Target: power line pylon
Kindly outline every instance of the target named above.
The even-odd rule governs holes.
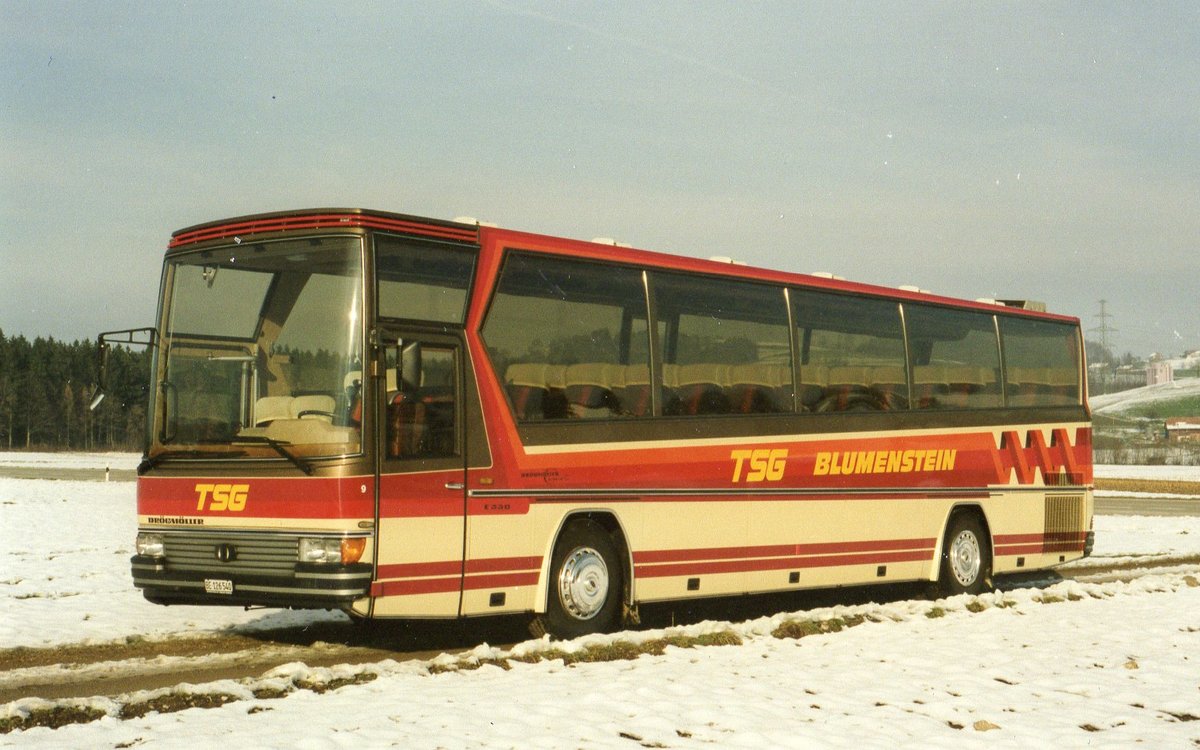
[[[1089,329],[1089,332],[1099,332],[1101,340],[1100,343],[1106,353],[1111,356],[1115,356],[1110,345],[1110,335],[1119,332],[1116,328],[1110,325],[1107,321],[1114,316],[1107,312],[1106,306],[1107,300],[1099,299],[1100,311],[1098,315],[1094,316],[1100,318],[1100,325]]]

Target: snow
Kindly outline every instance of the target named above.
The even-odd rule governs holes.
[[[670,630],[671,634],[737,633],[742,645],[677,648],[624,661],[567,664],[559,657],[533,663],[511,660],[557,648],[563,654],[614,642],[644,642],[664,636],[664,631],[633,632],[560,643],[529,641],[504,652],[483,644],[467,655],[444,654],[434,660],[319,669],[293,662],[248,684],[228,681],[177,689],[195,693],[226,692],[235,699],[221,707],[117,719],[114,700],[99,697],[85,702],[109,715],[93,723],[0,734],[0,747],[229,746],[320,748],[401,746],[414,748],[865,747],[984,745],[1004,747],[1063,745],[1186,747],[1200,743],[1200,595],[1196,566],[1182,566],[1126,581],[1066,581],[1051,586],[932,601],[911,600],[784,613],[742,623],[703,623]],[[0,648],[199,634],[227,628],[269,627],[341,615],[152,606],[130,585],[128,565],[135,525],[133,483],[0,479]],[[1095,559],[1200,554],[1198,519],[1098,516]],[[790,619],[852,618],[867,618],[853,628],[796,639],[775,637],[771,632]],[[283,698],[255,698],[255,692],[365,673],[375,679],[324,693],[296,689]],[[35,460],[75,467],[96,459],[84,456],[26,459],[0,454],[0,464]],[[0,719],[32,710],[47,702],[31,697],[0,707]]]
[[[342,614],[283,611],[244,611],[239,608],[162,607],[149,604],[131,584],[129,564],[136,532],[135,483],[0,478],[0,638],[0,647],[41,646],[83,641],[105,642],[132,636],[154,637],[247,624],[276,627],[322,619],[347,619]]]
[[[1123,479],[1196,482],[1200,481],[1200,467],[1192,466],[1158,465],[1149,466],[1139,465],[1115,465],[1094,465],[1094,474],[1095,478],[1114,479]],[[1118,494],[1127,495],[1130,493],[1119,493],[1109,492],[1108,494]]]
[[[1090,396],[1088,400],[1094,414],[1119,415],[1129,410],[1159,401],[1190,397],[1200,396],[1200,378],[1183,378],[1170,382],[1107,394]]]
[[[109,452],[87,453],[50,453],[28,452],[0,452],[0,467],[27,467],[51,469],[55,468],[76,469],[113,469],[134,470],[140,461],[140,455],[135,453]]]

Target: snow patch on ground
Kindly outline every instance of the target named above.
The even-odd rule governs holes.
[[[96,469],[112,468],[110,469],[132,470],[136,468],[141,459],[140,454],[119,452],[76,453],[0,452],[0,467],[6,466],[39,468]]]
[[[1079,746],[1187,747],[1200,743],[1200,588],[1194,573],[1178,569],[1123,582],[1063,584],[932,602],[916,600],[779,614],[742,623],[702,623],[672,631],[693,635],[730,630],[740,635],[743,645],[664,649],[661,654],[601,663],[569,663],[561,657],[529,663],[515,660],[538,653],[571,652],[625,640],[642,643],[664,636],[664,630],[599,636],[569,642],[529,641],[505,652],[483,644],[465,657],[446,655],[430,661],[315,669],[295,662],[248,683],[228,681],[175,688],[176,692],[232,696],[220,707],[116,719],[122,701],[148,699],[150,695],[84,701],[107,716],[93,723],[0,734],[0,747],[150,746],[168,748],[241,745],[294,748],[387,747],[437,748],[842,747]],[[130,584],[128,564],[135,527],[133,483],[0,479],[0,648],[197,634],[230,627],[273,627],[341,615],[150,606]],[[1200,527],[1196,518],[1096,517],[1096,558],[1200,554]],[[866,618],[853,628],[796,639],[771,635],[787,619]],[[375,679],[323,693],[287,687],[349,678],[371,669]],[[0,707],[0,718],[48,705],[35,698]],[[264,699],[268,687],[287,697]]]
[[[1200,739],[1200,679],[1195,657],[1200,640],[1200,583],[1186,576],[1151,576],[1128,583],[1086,584],[1067,582],[1051,587],[952,599],[832,608],[741,623],[704,623],[671,631],[693,635],[722,627],[743,636],[741,646],[675,648],[625,661],[567,664],[561,657],[530,663],[511,659],[541,648],[581,649],[618,640],[660,638],[665,631],[593,637],[561,645],[535,640],[506,652],[483,644],[465,657],[444,656],[431,661],[313,669],[299,662],[278,667],[257,680],[176,687],[173,692],[223,695],[223,707],[116,720],[123,703],[153,700],[167,691],[82,702],[108,717],[92,723],[53,730],[37,728],[0,738],[2,746],[25,747],[153,744],[165,748],[247,744],[266,747],[454,747],[605,748],[710,746],[755,748],[860,747],[995,745],[1005,747],[1062,746],[1185,746]],[[855,617],[868,618],[854,628],[797,639],[773,637],[772,631],[791,617]],[[326,693],[292,689],[297,685],[353,681],[366,670],[373,679]],[[0,708],[0,716],[37,710],[46,704],[33,698]]]
[[[1127,479],[1169,481],[1200,482],[1200,467],[1194,466],[1157,465],[1153,466],[1137,465],[1094,465],[1094,476],[1098,479]]]
[[[1178,380],[1104,395],[1090,396],[1088,402],[1094,413],[1113,415],[1119,415],[1130,410],[1160,401],[1200,395],[1200,378],[1183,378]]]

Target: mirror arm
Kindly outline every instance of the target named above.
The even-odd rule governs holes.
[[[103,332],[97,336],[97,386],[93,393],[93,397],[88,409],[94,411],[104,399],[106,392],[107,368],[108,354],[113,344],[122,344],[130,346],[145,346],[149,348],[156,347],[158,340],[157,329],[150,327],[137,328]],[[138,334],[144,334],[144,340],[137,338]]]

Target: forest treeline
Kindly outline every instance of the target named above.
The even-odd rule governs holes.
[[[92,341],[61,342],[51,338],[37,338],[31,341],[22,336],[7,336],[0,329],[0,449],[83,450],[141,451],[144,442],[149,374],[149,350],[113,347],[108,356],[106,397],[96,410],[88,410],[97,385],[96,343]]]

